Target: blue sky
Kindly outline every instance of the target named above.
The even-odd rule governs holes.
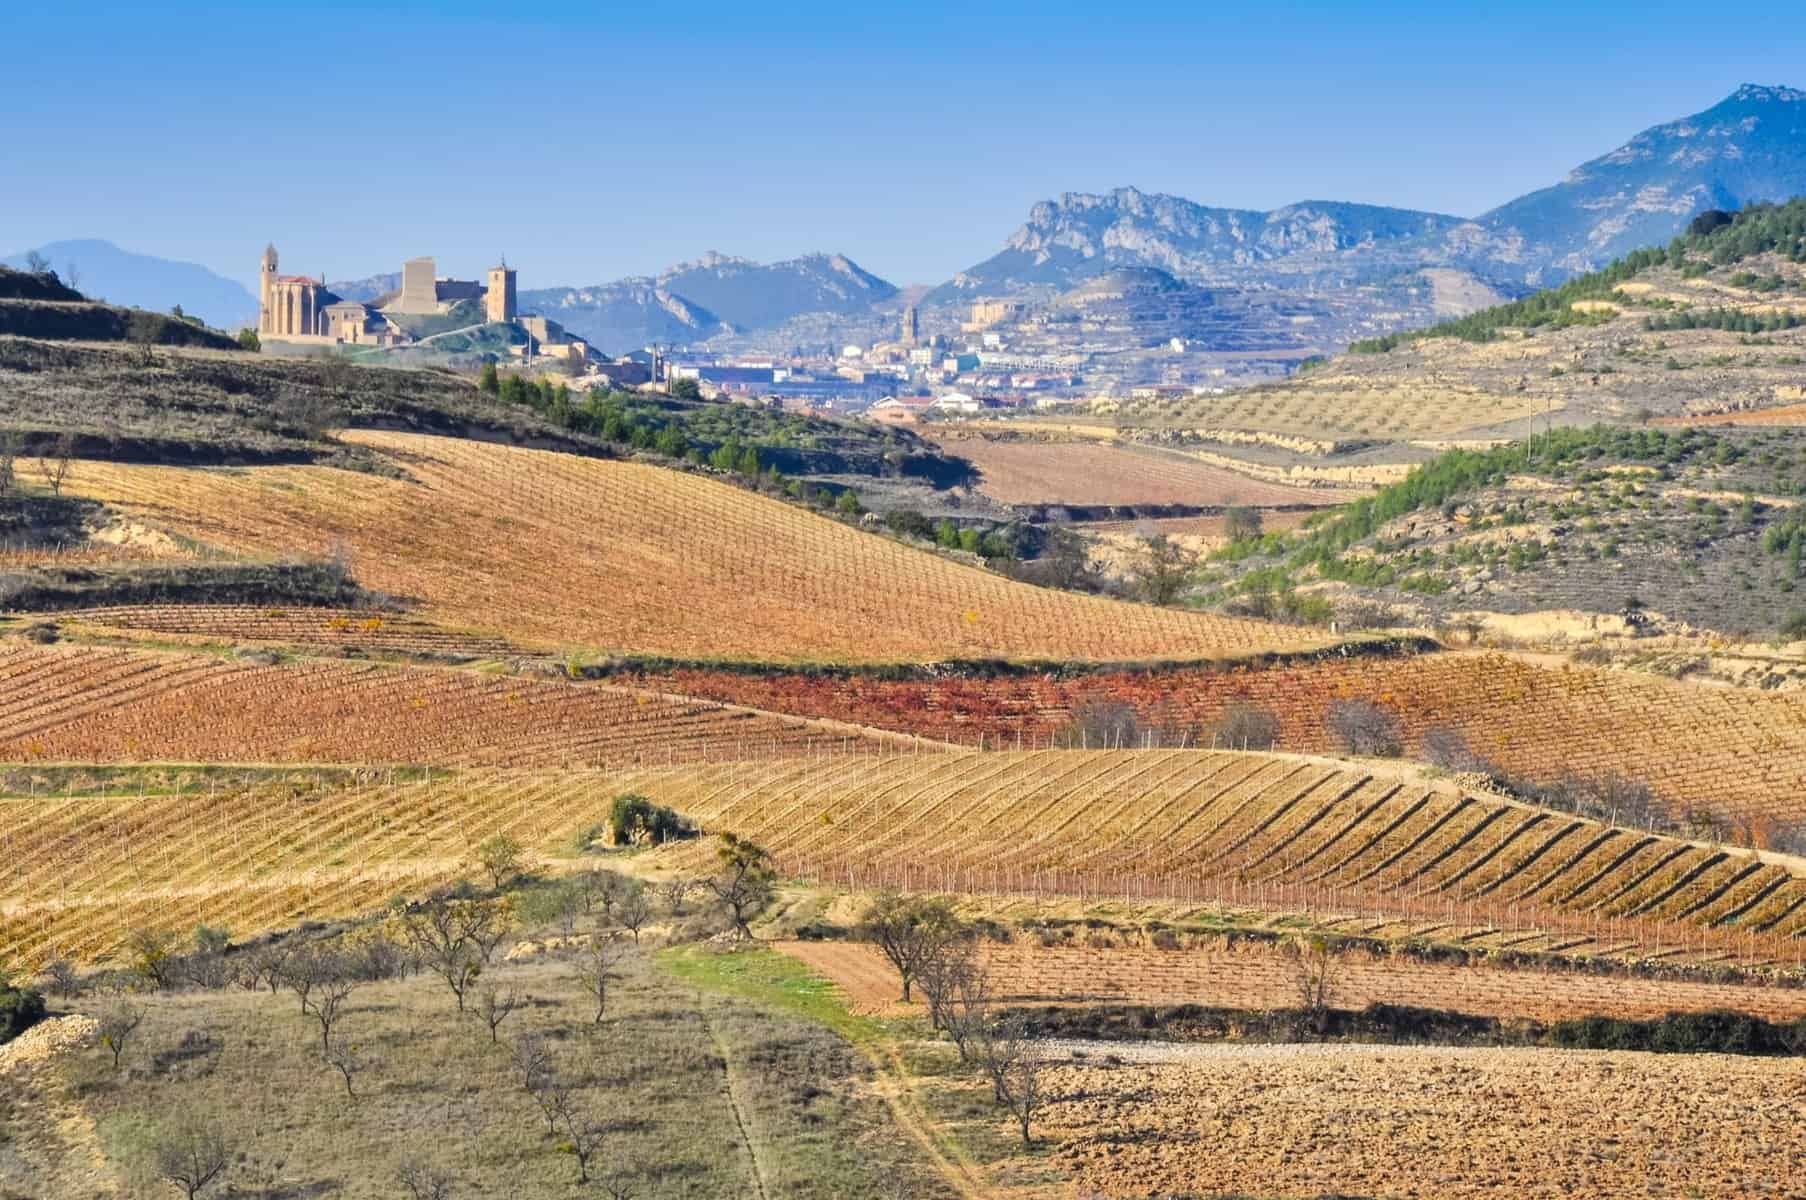
[[[1706,108],[1744,82],[1806,84],[1806,26],[1772,5],[1713,21],[1709,5],[1659,3],[1378,4],[1010,3],[512,5],[493,3],[84,4],[14,0],[0,7],[0,40],[10,45],[0,77],[0,254],[61,238],[96,236],[249,280],[264,241],[275,239],[287,268],[344,277],[396,269],[403,257],[433,252],[445,270],[468,275],[505,253],[527,288],[647,273],[710,249],[764,259],[839,250],[895,282],[936,282],[994,252],[1038,198],[1130,184],[1214,204],[1264,208],[1302,199],[1343,199],[1472,215],[1548,182],[1649,125]]]

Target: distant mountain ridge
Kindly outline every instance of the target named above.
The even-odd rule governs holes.
[[[521,292],[521,307],[542,312],[611,353],[639,348],[650,342],[696,342],[718,334],[768,328],[807,312],[856,316],[899,294],[896,286],[863,269],[845,255],[817,253],[771,264],[710,252],[695,261],[672,266],[656,277],[633,277],[591,287],[535,289]]]
[[[1106,194],[1068,193],[1056,201],[1039,202],[997,255],[959,274],[929,296],[929,303],[959,300],[962,296],[1045,288],[1064,292],[1083,280],[1121,267],[1152,267],[1197,283],[1244,283],[1269,265],[1288,258],[1323,258],[1385,243],[1402,243],[1443,234],[1463,223],[1461,218],[1442,214],[1337,202],[1304,202],[1268,212],[1208,207],[1183,198],[1124,187]]]
[[[1747,84],[1704,112],[1646,129],[1613,151],[1578,166],[1562,180],[1475,217],[1335,201],[1307,201],[1268,211],[1210,206],[1126,186],[1104,193],[1070,193],[1036,204],[999,251],[932,290],[919,302],[939,312],[938,328],[952,327],[954,311],[977,298],[1013,296],[1048,302],[1109,271],[1146,268],[1162,271],[1190,288],[1282,291],[1311,313],[1327,308],[1312,337],[1323,352],[1337,349],[1349,339],[1391,332],[1555,283],[1602,266],[1636,247],[1667,242],[1704,208],[1734,208],[1806,194],[1806,90]],[[712,252],[659,273],[588,286],[529,289],[520,294],[521,308],[551,317],[611,354],[655,343],[728,345],[762,331],[767,341],[820,345],[881,335],[903,302],[899,289],[841,254],[813,254],[769,264]],[[83,291],[162,311],[177,303],[219,327],[255,318],[257,300],[242,286],[201,267],[126,253],[103,241],[55,243],[42,249],[56,267],[78,262]],[[392,273],[332,285],[341,296],[370,302],[394,290],[400,280]],[[1247,318],[1300,324],[1308,314],[1285,304],[1251,306]],[[1247,330],[1257,342],[1273,331]],[[1,261],[22,266],[24,253]]]
[[[245,322],[255,323],[259,300],[241,284],[200,265],[131,252],[103,239],[79,239],[53,242],[35,248],[66,283],[72,283],[85,295],[114,304],[167,313],[174,305],[218,328],[232,329]],[[23,269],[30,249],[0,259],[0,265]]]
[[[1527,194],[1487,213],[1477,221],[1498,239],[1521,239],[1523,262],[1560,278],[1598,268],[1634,249],[1668,241],[1699,211],[1712,208],[1734,210],[1761,201],[1779,202],[1806,193],[1806,90],[1746,84],[1720,103],[1700,113],[1645,130],[1617,149],[1579,166],[1558,184]]]

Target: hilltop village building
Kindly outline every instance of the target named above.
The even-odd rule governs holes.
[[[582,340],[565,339],[563,328],[543,318],[518,313],[516,272],[504,263],[488,270],[484,281],[452,279],[438,276],[433,257],[418,257],[404,262],[400,289],[391,296],[371,304],[342,298],[333,293],[322,278],[280,274],[277,249],[269,244],[260,263],[260,312],[257,330],[261,339],[313,345],[399,346],[415,340],[395,317],[439,315],[463,301],[481,302],[487,323],[518,323],[529,337],[516,353],[536,353],[587,360],[590,348]]]

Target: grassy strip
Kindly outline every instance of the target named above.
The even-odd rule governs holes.
[[[855,1045],[871,1049],[891,1033],[891,1023],[851,1013],[835,985],[794,958],[774,950],[757,947],[724,953],[690,945],[667,949],[654,956],[658,964],[678,978],[702,990],[727,995],[769,1010],[800,1016],[832,1030]]]

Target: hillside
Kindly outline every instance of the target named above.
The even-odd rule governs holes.
[[[1406,442],[1519,438],[1557,426],[1739,411],[1798,402],[1805,394],[1799,367],[1806,350],[1806,264],[1799,260],[1806,231],[1806,200],[1753,209],[1626,258],[1554,289],[1407,332],[1355,342],[1348,352],[1280,384],[1225,395],[1124,402],[1114,421],[1129,437],[1214,448],[1259,439],[1316,453],[1286,462],[1334,466],[1337,452],[1388,446],[1393,462],[1421,459]]]
[[[1716,105],[1700,113],[1648,129],[1611,152],[1577,167],[1559,184],[1519,197],[1480,217],[1478,222],[1502,242],[1518,241],[1525,264],[1548,274],[1526,276],[1527,281],[1552,281],[1597,268],[1640,247],[1662,242],[1678,233],[1695,213],[1709,209],[1731,210],[1806,194],[1806,90],[1746,84]]]
[[[1621,938],[1603,918],[1683,920],[1703,926],[1732,925],[1782,940],[1806,929],[1806,878],[1756,859],[1548,812],[1386,768],[1278,755],[1178,751],[1038,752],[845,760],[823,772],[780,763],[738,772],[730,782],[718,767],[643,776],[633,786],[717,829],[732,829],[769,847],[793,875],[908,888],[908,872],[934,890],[996,893],[1040,888],[1072,894],[1162,893],[1222,904],[1260,904],[1263,891],[1279,902],[1334,909],[1385,906],[1483,928],[1513,908],[1548,931],[1540,944],[1572,943],[1591,927],[1596,947]]]
[[[235,660],[204,651],[188,653],[83,646],[39,647],[0,641],[0,673],[9,694],[0,705],[0,761],[34,763],[334,763],[615,768],[731,755],[749,759],[816,752],[874,752],[888,739],[854,727],[624,688],[454,670],[321,660],[277,661],[254,653]],[[364,614],[353,626],[363,645],[379,644],[384,614]]]
[[[344,439],[376,456],[400,478],[300,465],[225,471],[79,462],[64,488],[150,526],[233,555],[269,558],[341,556],[363,586],[417,602],[427,617],[532,647],[696,658],[933,660],[951,657],[1072,658],[1210,658],[1326,644],[1323,634],[1033,588],[706,478],[649,466],[444,438],[363,430]]]
[[[1325,720],[1336,701],[1364,699],[1389,712],[1403,754],[1461,770],[1486,770],[1524,786],[1543,787],[1584,812],[1683,830],[1695,827],[1748,843],[1806,852],[1806,707],[1797,695],[1694,684],[1625,671],[1533,662],[1497,653],[1460,652],[1342,659],[1250,669],[1107,672],[1066,678],[888,678],[689,670],[637,676],[636,685],[803,715],[831,717],[968,745],[1037,748],[1085,738],[1164,746],[1205,746],[1246,736],[1242,708],[1262,713],[1271,725],[1257,735],[1285,751],[1334,755],[1347,749]],[[1645,799],[1632,804],[1638,785],[1650,789]]]
[[[35,248],[70,285],[78,288],[86,295],[112,305],[166,313],[176,306],[216,327],[229,330],[256,321],[258,298],[242,284],[195,263],[171,260],[125,250],[111,242],[94,238],[54,242]],[[24,267],[29,248],[0,259],[0,264],[16,268]]]

